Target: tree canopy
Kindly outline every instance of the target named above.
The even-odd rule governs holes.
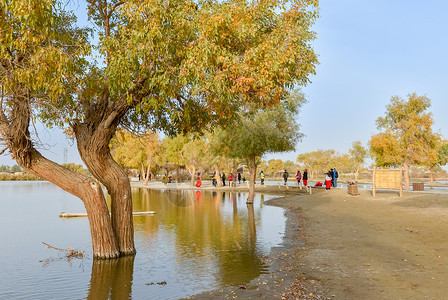
[[[406,170],[405,174],[406,188],[409,188],[409,165],[424,165],[428,162],[434,162],[438,161],[438,145],[440,141],[440,135],[432,130],[433,121],[432,116],[427,110],[431,104],[429,98],[412,93],[408,95],[408,99],[403,99],[396,96],[392,97],[389,105],[387,105],[385,116],[377,119],[377,128],[382,132],[373,136],[369,142],[371,152],[376,161],[377,166],[395,166],[403,164]]]

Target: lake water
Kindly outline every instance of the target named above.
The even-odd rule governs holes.
[[[88,222],[86,218],[70,219],[61,219],[57,216],[62,212],[85,212],[83,202],[48,182],[0,182],[0,299],[175,299],[222,287],[243,285],[269,270],[264,258],[272,248],[281,244],[285,226],[285,218],[282,208],[262,205],[264,201],[275,197],[266,195],[257,195],[252,209],[246,205],[246,193],[238,193],[202,191],[162,191],[142,189],[133,189],[133,199],[134,211],[157,211],[156,216],[134,216],[136,255],[113,260],[93,260]],[[61,249],[71,247],[85,252],[85,258],[67,260],[62,252],[45,248],[42,241]]]

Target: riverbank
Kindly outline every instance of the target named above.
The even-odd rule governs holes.
[[[287,191],[284,198],[275,199],[265,203],[286,208],[287,223],[283,246],[273,249],[265,259],[270,265],[270,272],[259,277],[242,288],[233,287],[192,296],[190,299],[371,299],[443,299],[448,292],[448,271],[445,267],[448,263],[448,241],[445,237],[448,227],[448,195],[432,193],[405,192],[403,197],[399,197],[397,192],[381,192],[374,199],[369,190],[360,190],[360,196],[350,196],[345,189],[333,189],[329,191],[314,189],[312,195],[305,193]]]

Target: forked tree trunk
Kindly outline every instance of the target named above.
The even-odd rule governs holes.
[[[249,159],[249,169],[250,175],[249,190],[248,197],[246,203],[249,204],[253,204],[255,192],[256,170],[257,172],[256,158],[254,157],[250,158]]]
[[[130,183],[128,176],[125,170],[113,160],[108,146],[114,130],[113,126],[105,127],[98,126],[96,130],[91,132],[89,127],[84,124],[77,124],[74,129],[77,139],[78,150],[82,159],[94,177],[98,179],[106,188],[111,197],[111,220],[118,246],[119,251],[121,255],[135,254],[134,235],[132,212],[132,197]]]

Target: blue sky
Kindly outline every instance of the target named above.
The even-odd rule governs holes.
[[[360,140],[365,147],[372,134],[377,133],[375,122],[378,117],[384,115],[386,106],[392,96],[406,97],[410,93],[415,92],[420,95],[425,95],[431,99],[434,122],[434,129],[446,137],[448,133],[448,119],[445,115],[448,111],[448,60],[446,56],[448,52],[448,39],[446,38],[448,1],[438,0],[419,1],[389,0],[364,1],[360,0],[320,0],[320,18],[314,27],[318,35],[314,45],[320,61],[316,75],[311,77],[312,83],[303,89],[308,100],[300,115],[301,130],[306,136],[297,146],[296,152],[270,155],[269,158],[278,157],[295,161],[298,153],[308,152],[320,149],[334,149],[345,154],[351,147],[352,141]]]
[[[315,50],[318,54],[320,63],[317,69],[317,74],[311,77],[311,83],[303,89],[309,101],[303,108],[298,121],[302,124],[301,131],[306,135],[298,145],[295,152],[268,155],[266,158],[278,158],[295,161],[298,154],[319,149],[334,149],[341,153],[346,153],[353,142],[359,140],[365,147],[372,134],[376,133],[375,119],[384,114],[386,106],[392,96],[406,97],[410,93],[415,92],[420,95],[425,95],[431,99],[433,116],[435,121],[434,129],[440,132],[444,137],[448,137],[448,118],[444,116],[448,111],[448,40],[446,31],[448,27],[448,1],[438,0],[417,1],[413,0],[320,0],[320,17],[314,28],[317,33],[317,39],[314,43]],[[63,162],[63,149],[68,148],[68,162],[81,163],[75,147],[59,134],[43,130],[40,137],[49,147],[50,151],[42,151],[47,157],[61,163]],[[67,7],[78,11],[78,17],[82,22],[86,22],[82,0],[75,0]],[[0,157],[0,164],[14,164],[7,155]]]

